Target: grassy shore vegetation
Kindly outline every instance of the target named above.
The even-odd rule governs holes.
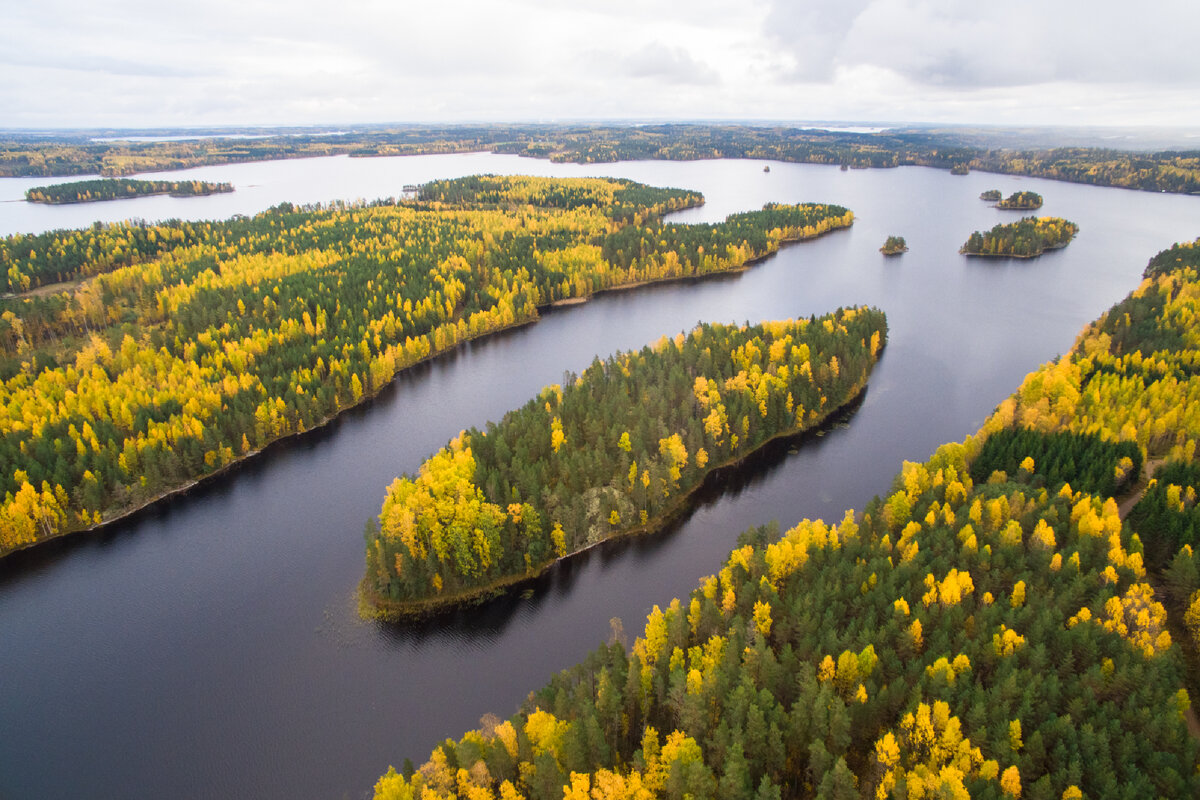
[[[1083,332],[1070,354],[1031,373],[973,437],[941,447],[926,463],[905,463],[890,492],[835,524],[806,520],[781,534],[770,528],[747,530],[725,564],[688,596],[653,609],[632,648],[612,642],[551,680],[506,721],[486,715],[477,730],[441,744],[416,771],[389,771],[374,787],[377,800],[686,798],[887,797],[1074,798],[1192,797],[1200,795],[1197,745],[1185,723],[1197,684],[1188,669],[1200,636],[1200,564],[1189,542],[1194,534],[1196,441],[1200,438],[1200,327],[1200,271],[1189,265],[1158,272]],[[1132,527],[1095,479],[1109,473],[1119,483],[1135,476],[1130,444],[1144,462],[1188,465],[1162,471],[1143,502],[1154,508]],[[971,477],[995,436],[997,467],[983,481]]]
[[[233,192],[231,183],[216,183],[201,181],[158,181],[127,179],[98,179],[34,187],[25,191],[26,201],[48,204],[65,204],[114,200],[165,194],[177,197],[202,196],[217,193]]]
[[[220,222],[104,226],[9,238],[0,243],[0,259],[11,288],[22,290],[47,276],[92,275],[80,285],[60,293],[0,301],[0,554],[107,520],[218,470],[280,438],[309,429],[377,391],[404,368],[475,337],[537,319],[539,307],[619,286],[737,270],[777,249],[783,243],[852,224],[853,214],[842,207],[820,205],[772,206],[705,225],[663,224],[662,213],[703,202],[695,192],[655,188],[620,180],[481,177],[431,183],[413,202],[302,208],[284,204],[260,215]]]
[[[384,614],[421,612],[490,591],[497,586],[538,574],[557,559],[621,534],[653,529],[697,488],[710,471],[753,452],[771,439],[812,428],[860,393],[887,338],[884,314],[873,309],[846,309],[820,318],[769,322],[751,326],[708,324],[633,352],[595,361],[579,376],[570,376],[482,431],[471,428],[422,464],[418,475],[399,477],[388,489],[377,528],[368,538],[364,596]]]
[[[1030,191],[1019,191],[1011,194],[1007,197],[997,203],[997,208],[1009,210],[1035,210],[1041,208],[1044,201],[1040,194]]]
[[[69,140],[30,136],[0,140],[0,176],[95,174],[117,176],[214,164],[345,154],[364,157],[478,151],[488,151],[582,163],[640,159],[695,160],[709,158],[750,158],[862,168],[916,165],[955,169],[956,175],[975,170],[1153,191],[1200,193],[1200,151],[1126,152],[1099,148],[989,149],[956,135],[918,130],[889,130],[873,134],[762,126],[664,124],[639,126],[508,125],[407,126],[388,129],[366,127],[330,134],[289,131],[259,139],[221,138],[150,142]]]
[[[1028,258],[1038,256],[1047,250],[1065,247],[1079,230],[1075,223],[1060,218],[1046,217],[1027,217],[1015,223],[998,224],[989,231],[978,231],[972,234],[960,250],[963,254],[976,256]]]

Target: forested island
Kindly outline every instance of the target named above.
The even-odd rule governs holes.
[[[0,554],[112,519],[217,471],[283,437],[310,429],[378,391],[401,370],[470,339],[538,319],[540,307],[604,290],[654,281],[691,278],[742,269],[788,242],[850,225],[854,214],[836,205],[774,205],[705,225],[663,224],[663,213],[703,202],[696,192],[654,188],[622,180],[479,176],[426,184],[414,201],[298,208],[286,203],[253,217],[219,222],[113,225],[6,238],[0,244],[0,264],[10,292],[73,277],[88,277],[78,286],[52,295],[0,299],[0,464]]]
[[[908,251],[908,247],[905,238],[901,236],[889,235],[880,250],[883,254],[889,256],[901,254]]]
[[[1001,200],[997,204],[997,208],[1008,210],[1035,210],[1039,208],[1043,205],[1043,199],[1040,194],[1030,191],[1018,191]]]
[[[1061,218],[1045,217],[1027,217],[1015,223],[998,224],[989,231],[975,231],[960,250],[961,254],[990,257],[1031,258],[1040,255],[1047,250],[1065,247],[1079,231],[1076,224]]]
[[[511,583],[538,575],[556,560],[618,535],[655,530],[682,507],[707,475],[750,454],[770,440],[814,428],[861,392],[886,340],[885,315],[874,309],[845,309],[819,318],[768,322],[751,326],[708,324],[633,352],[594,361],[580,376],[571,375],[482,431],[470,428],[422,464],[417,476],[401,476],[388,488],[377,527],[368,534],[363,597],[373,612],[389,616],[418,614],[483,596]]]
[[[993,189],[989,190],[986,190],[980,194],[980,199],[989,202],[997,202],[1001,200],[1003,196],[1001,191],[998,189]]]
[[[1080,798],[1191,797],[1200,795],[1197,743],[1186,722],[1197,685],[1188,665],[1200,644],[1200,568],[1194,548],[1196,442],[1200,435],[1200,340],[1191,321],[1200,313],[1200,269],[1175,259],[1186,246],[1151,261],[1155,268],[1139,288],[1086,329],[1068,355],[1031,373],[973,437],[943,446],[925,463],[905,462],[889,493],[835,523],[805,520],[781,534],[772,526],[747,531],[718,573],[702,579],[690,596],[653,609],[639,638],[628,649],[616,638],[533,694],[508,720],[486,715],[478,729],[438,746],[419,769],[390,770],[374,787],[377,800],[686,798],[883,797]],[[1163,463],[1131,519],[1123,522],[1115,493],[1137,483],[1142,464]]]
[[[228,182],[216,183],[195,180],[191,181],[157,181],[126,179],[99,179],[34,187],[25,191],[26,201],[48,204],[63,204],[105,201],[168,194],[175,197],[205,196],[210,194],[233,192],[233,186]]]
[[[336,133],[280,131],[262,138],[216,138],[175,141],[95,141],[84,136],[55,138],[42,135],[12,136],[0,142],[0,176],[44,176],[94,174],[118,176],[215,164],[347,154],[356,157],[483,151],[582,163],[651,159],[688,160],[712,158],[743,158],[867,168],[919,165],[952,170],[958,175],[973,170],[1161,192],[1200,193],[1200,150],[1137,153],[1090,147],[1027,149],[986,147],[968,136],[918,129],[898,129],[869,134],[799,128],[693,124],[621,125],[495,125],[362,127]]]

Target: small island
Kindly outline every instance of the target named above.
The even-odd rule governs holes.
[[[1043,204],[1043,199],[1041,195],[1031,191],[1019,191],[1002,200],[997,203],[997,208],[1009,210],[1035,210],[1041,208]]]
[[[397,478],[388,489],[377,523],[368,524],[365,576],[360,587],[364,613],[393,617],[418,615],[483,598],[542,573],[554,562],[617,536],[654,531],[687,507],[690,496],[713,470],[738,462],[772,440],[814,428],[861,393],[887,339],[886,319],[879,309],[850,308],[817,318],[766,322],[752,326],[706,324],[641,349],[594,362],[582,373],[550,387],[496,424],[463,432],[421,466],[417,475]]]
[[[232,192],[234,187],[229,183],[215,183],[203,181],[170,181],[123,179],[101,179],[64,183],[30,188],[25,193],[25,199],[30,202],[49,204],[66,204],[115,200],[167,194],[174,197],[189,197]]]
[[[879,250],[886,256],[892,256],[901,254],[909,250],[905,238],[902,236],[889,235],[884,244]]]
[[[991,189],[985,191],[980,194],[980,199],[984,201],[993,202],[999,202],[1003,196],[1001,190],[997,189]]]
[[[1015,223],[998,224],[986,232],[975,231],[960,250],[961,254],[973,256],[1031,258],[1040,255],[1047,250],[1065,247],[1078,232],[1078,226],[1074,223],[1061,218],[1045,217],[1026,217]]]

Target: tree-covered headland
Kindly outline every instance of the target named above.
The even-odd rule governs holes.
[[[746,531],[725,564],[686,597],[653,609],[632,648],[613,641],[555,677],[506,720],[487,714],[478,729],[439,745],[420,769],[382,776],[374,789],[377,800],[431,800],[444,798],[558,800],[792,798],[1098,798],[1191,797],[1200,795],[1197,740],[1187,730],[1200,634],[1200,564],[1195,553],[1196,443],[1200,436],[1200,328],[1200,268],[1159,255],[1156,268],[1135,292],[1085,329],[1070,354],[1031,373],[974,437],[942,446],[926,463],[905,463],[889,493],[835,523],[805,520],[781,534],[771,527]],[[1127,492],[1143,464],[1163,464],[1137,510],[1125,521],[1111,492]]]
[[[959,251],[963,254],[976,256],[1030,258],[1043,254],[1047,250],[1065,247],[1079,230],[1075,223],[1060,218],[1046,217],[1027,217],[1015,223],[998,224],[989,231],[975,231]]]
[[[502,586],[537,575],[557,559],[622,534],[653,530],[679,509],[712,470],[743,458],[774,438],[811,429],[860,394],[886,339],[885,315],[873,309],[846,309],[820,318],[770,322],[749,326],[706,324],[633,352],[595,361],[579,375],[544,389],[538,396],[483,431],[470,428],[422,464],[417,475],[400,477],[388,488],[378,524],[368,535],[363,597],[376,611],[390,616],[419,613],[482,596]]]
[[[201,181],[157,181],[126,179],[99,179],[34,187],[25,191],[26,201],[49,204],[64,204],[113,200],[167,194],[176,197],[204,196],[209,194],[232,192],[234,187],[228,182],[217,183]]]
[[[282,437],[308,430],[383,388],[399,371],[469,339],[538,319],[540,307],[620,286],[739,270],[786,243],[852,224],[850,210],[824,205],[775,206],[732,216],[717,225],[664,224],[662,214],[703,202],[699,194],[615,180],[483,176],[428,184],[414,201],[299,208],[285,204],[258,215],[221,222],[103,225],[0,240],[0,273],[13,293],[60,280],[86,277],[77,287],[47,295],[0,299],[0,486],[0,554],[106,521],[219,470]]]

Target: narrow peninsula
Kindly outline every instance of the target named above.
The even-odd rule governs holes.
[[[216,183],[201,181],[165,181],[121,179],[102,179],[63,183],[31,188],[25,191],[26,201],[53,205],[118,200],[166,194],[175,197],[191,197],[232,192],[234,187],[229,183]]]
[[[1066,247],[1079,230],[1075,223],[1060,218],[1046,217],[1027,217],[1015,223],[998,224],[989,231],[973,233],[959,251],[963,254],[973,256],[1013,258],[1033,258],[1048,250]]]
[[[468,429],[422,465],[417,475],[397,478],[387,491],[376,530],[368,538],[363,598],[373,610],[386,616],[418,614],[475,599],[542,572],[556,560],[618,535],[655,530],[683,506],[712,470],[740,460],[773,439],[810,429],[861,393],[887,338],[883,312],[855,307],[814,319],[767,322],[752,326],[706,324],[633,352],[595,361],[581,375],[544,389],[538,396],[483,431]]]

